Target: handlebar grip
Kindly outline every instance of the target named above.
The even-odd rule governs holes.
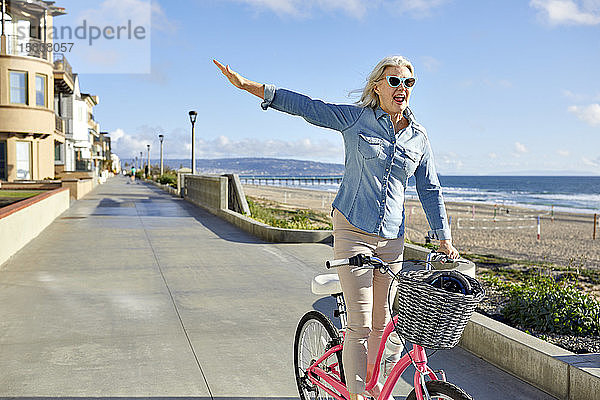
[[[326,261],[326,266],[328,269],[341,266],[349,265],[350,261],[347,257],[346,259],[341,259],[329,261]]]

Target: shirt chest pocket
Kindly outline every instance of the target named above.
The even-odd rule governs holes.
[[[417,151],[401,146],[398,146],[398,151],[397,156],[404,167],[408,177],[413,175],[420,162],[422,154]]]
[[[366,159],[371,159],[384,156],[384,141],[380,138],[370,136],[360,133],[358,136],[358,150],[361,155]]]

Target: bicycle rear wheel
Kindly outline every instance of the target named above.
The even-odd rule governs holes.
[[[337,329],[327,317],[318,311],[310,311],[301,318],[296,331],[294,345],[294,364],[296,380],[301,400],[326,399],[335,399],[323,389],[313,384],[308,378],[306,369],[324,354],[332,343],[339,340],[339,334]],[[340,373],[342,382],[346,382],[344,380],[342,361],[342,356],[341,351],[331,355],[319,366],[326,371],[337,363],[337,369]]]
[[[429,381],[425,383],[432,400],[473,400],[473,398],[463,390],[457,386],[448,382],[442,381]],[[414,388],[407,397],[406,400],[416,400],[416,394]]]

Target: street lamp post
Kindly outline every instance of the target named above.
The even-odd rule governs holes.
[[[143,156],[143,152],[141,150],[140,153],[139,166],[139,170],[142,171]]]
[[[192,126],[192,174],[195,175],[196,173],[195,152],[195,130],[194,128],[197,116],[197,112],[195,111],[190,111],[189,114],[190,119]]]
[[[150,174],[150,144],[148,144],[147,147],[147,174],[146,172],[147,178]]]
[[[164,135],[160,134],[159,136],[160,144],[160,176],[164,175],[163,174],[163,145]]]

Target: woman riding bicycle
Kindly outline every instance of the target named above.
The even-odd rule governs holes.
[[[458,251],[453,247],[440,185],[435,168],[432,151],[425,129],[418,123],[409,107],[409,99],[416,80],[412,63],[400,56],[389,56],[380,61],[369,76],[357,105],[340,105],[327,103],[284,89],[251,81],[218,62],[213,60],[233,85],[263,99],[262,109],[271,108],[302,117],[312,124],[342,132],[345,149],[345,173],[333,206],[334,259],[341,259],[360,254],[375,255],[388,263],[402,260],[404,241],[404,195],[409,177],[415,175],[417,192],[431,228],[430,236],[441,241],[439,250],[454,258],[458,258]],[[338,272],[348,312],[348,323],[343,350],[344,373],[351,400],[361,399],[365,390],[365,384],[374,370],[379,342],[390,316],[387,307],[387,298],[391,277],[376,270],[358,270],[349,266],[339,268]],[[376,386],[368,395],[378,397],[381,386]],[[393,272],[397,272],[401,265],[396,263]]]

